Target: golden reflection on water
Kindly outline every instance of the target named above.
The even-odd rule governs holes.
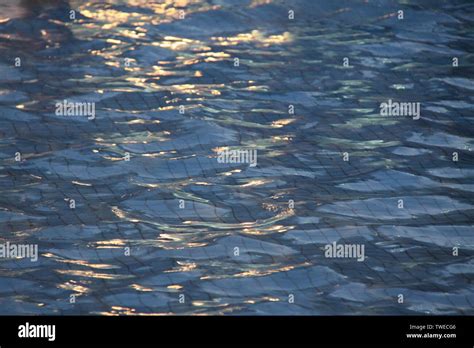
[[[59,262],[62,262],[77,265],[88,267],[96,269],[118,269],[119,267],[115,265],[105,264],[93,264],[83,260],[78,260],[62,259],[58,259]]]
[[[87,294],[90,290],[89,288],[80,284],[77,283],[79,282],[72,280],[71,280],[67,282],[59,285],[58,287],[62,289],[73,291],[76,295],[77,296],[79,296],[83,294]]]
[[[116,37],[104,39],[112,46],[98,50],[91,50],[91,54],[101,57],[105,60],[104,64],[113,67],[123,69],[133,74],[124,78],[128,83],[128,92],[136,88],[146,91],[170,91],[174,93],[182,93],[193,94],[197,96],[219,96],[227,86],[220,84],[215,85],[209,84],[192,85],[188,84],[175,84],[162,86],[155,80],[150,80],[149,77],[159,78],[173,76],[188,76],[203,77],[202,71],[176,69],[182,67],[193,67],[201,62],[208,63],[215,63],[233,58],[230,53],[222,51],[213,52],[209,44],[196,39],[167,35],[162,40],[149,42],[146,22],[155,25],[180,20],[177,15],[182,7],[186,6],[186,17],[196,13],[221,8],[217,5],[209,6],[206,2],[198,1],[166,1],[157,3],[143,1],[129,2],[129,5],[153,11],[154,15],[132,12],[125,12],[111,8],[98,8],[91,2],[79,6],[80,13],[88,19],[81,29],[76,30],[74,25],[72,29],[77,37],[89,35],[92,31],[96,32],[98,23],[103,31],[113,30]],[[171,62],[163,61],[157,61],[151,66],[143,65],[134,58],[130,58],[130,66],[123,66],[123,51],[136,49],[128,43],[128,39],[140,40],[142,45],[148,45],[155,46],[172,51],[185,53],[174,58],[172,66],[166,66]],[[265,35],[262,31],[254,30],[250,32],[227,37],[218,36],[209,38],[212,45],[225,47],[248,43],[263,47],[288,43],[292,42],[292,36],[288,31],[277,35]],[[255,92],[268,90],[267,86],[254,86],[250,85],[243,88]],[[117,87],[110,85],[109,91],[127,91],[123,86]],[[135,26],[133,30],[122,28],[125,24]],[[259,3],[254,1],[250,6],[258,6],[269,1]],[[248,126],[261,126],[256,123]]]
[[[267,179],[250,179],[249,181],[244,184],[243,184],[239,186],[244,188],[247,187],[261,186],[271,182],[271,180]]]
[[[245,43],[252,43],[259,44],[256,46],[268,47],[275,44],[279,44],[290,43],[293,39],[292,35],[288,31],[278,35],[271,35],[265,36],[265,34],[258,30],[254,30],[248,33],[242,33],[235,36],[227,37],[213,37],[212,40],[216,41],[216,44],[223,46],[231,46],[240,44]]]
[[[192,262],[181,261],[177,261],[177,266],[172,269],[165,271],[165,273],[185,272],[187,272],[195,270],[199,267],[198,266],[196,263]]]
[[[168,289],[177,290],[183,289],[183,286],[177,284],[175,285],[171,285],[167,286]]]
[[[56,272],[67,275],[79,277],[84,278],[91,278],[109,280],[119,280],[130,279],[134,277],[133,275],[107,274],[109,273],[100,273],[92,271],[74,270],[65,270],[58,269]]]
[[[205,45],[203,42],[196,39],[192,39],[180,37],[170,36],[165,36],[162,41],[151,43],[157,46],[175,51],[186,51],[195,52],[210,51],[211,49],[210,47]]]
[[[142,292],[152,292],[153,290],[153,288],[146,287],[138,284],[133,284],[129,287],[137,291]]]

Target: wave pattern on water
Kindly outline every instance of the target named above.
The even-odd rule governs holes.
[[[10,314],[474,314],[473,257],[474,184],[473,139],[474,5],[468,1],[352,1],[277,0],[71,1],[19,2],[8,0],[0,4],[0,242],[39,244],[39,261],[0,259],[0,313]],[[380,116],[379,104],[391,100],[421,103],[421,119]],[[324,245],[335,242],[365,245],[366,261],[325,258]],[[71,102],[95,102],[96,118],[55,116],[55,104],[66,99]],[[217,162],[218,150],[243,148],[258,150],[258,166]],[[295,11],[295,20],[288,20],[288,9]],[[397,10],[404,9],[404,20],[397,19]],[[452,67],[452,57],[459,57],[459,67]],[[70,9],[76,10],[76,20],[70,20]],[[397,303],[399,293],[404,295],[405,304]],[[75,304],[68,303],[71,294],[77,295]],[[14,67],[16,57],[21,58],[21,67]],[[453,247],[459,247],[459,256],[453,256]],[[179,303],[179,294],[185,294],[185,303]],[[291,293],[296,303],[287,303]],[[18,151],[22,161],[14,161]],[[292,104],[296,113],[287,112]]]

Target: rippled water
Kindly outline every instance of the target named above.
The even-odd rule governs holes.
[[[474,190],[473,139],[474,5],[469,1],[287,1],[269,0],[91,1],[47,1],[40,7],[33,1],[6,0],[0,6],[0,242],[38,244],[39,261],[0,259],[0,314],[421,314],[474,314],[474,300]],[[380,116],[379,104],[389,100],[421,103],[421,118]],[[96,103],[96,118],[56,116],[55,103],[64,101]],[[365,261],[324,257],[326,243],[365,245]],[[242,148],[258,150],[258,165],[217,162],[218,150]],[[75,9],[76,19],[70,20],[70,9]],[[15,57],[21,58],[21,66],[15,68]],[[453,67],[453,57],[459,58],[459,67]],[[459,247],[459,256],[453,256],[453,247]],[[404,303],[398,303],[398,294],[404,295]],[[287,18],[290,8],[296,19]],[[405,18],[397,19],[401,8]]]

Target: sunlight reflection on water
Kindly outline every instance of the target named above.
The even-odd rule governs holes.
[[[0,6],[0,131],[1,181],[0,218],[5,228],[0,238],[38,243],[42,257],[37,264],[7,260],[0,261],[0,303],[3,314],[245,314],[354,314],[473,313],[473,285],[460,275],[474,253],[472,194],[473,190],[472,145],[472,62],[454,72],[450,65],[452,55],[466,56],[472,49],[462,14],[474,10],[473,6],[420,7],[388,0],[350,4],[340,1],[153,1],[131,0],[127,1],[47,1],[41,6],[30,1],[5,1]],[[422,120],[380,117],[378,105],[389,98],[422,102]],[[368,256],[364,263],[324,258],[324,245],[334,241],[365,244]],[[96,104],[97,116],[93,121],[78,117],[61,118],[54,114],[54,104],[65,99],[73,102],[90,101]],[[217,162],[218,152],[243,148],[258,150],[258,166]],[[387,300],[401,292],[418,299],[417,305],[400,306]],[[401,5],[411,14],[401,26],[393,15]],[[464,245],[463,254],[453,261],[450,254],[454,245]],[[404,212],[395,209],[400,196],[409,204]],[[15,57],[22,57],[22,69],[10,68]],[[453,150],[462,153],[459,164],[450,160]],[[24,161],[16,163],[11,155],[20,150]],[[295,8],[296,20],[288,21],[288,8]],[[73,293],[79,298],[73,306],[65,300]],[[189,299],[188,304],[177,301],[184,292]],[[288,294],[294,294],[298,301],[288,305]],[[350,66],[343,67],[343,57],[350,57]],[[350,153],[350,161],[342,160],[344,151]],[[69,18],[71,9],[75,9],[75,20]],[[74,198],[75,210],[67,205]]]

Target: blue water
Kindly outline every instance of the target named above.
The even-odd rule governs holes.
[[[311,314],[474,314],[474,125],[474,4],[469,1],[215,0],[149,1],[47,1],[41,2],[4,0],[0,8],[0,243],[38,244],[39,260],[0,258],[0,314]],[[421,117],[381,116],[379,105],[389,100],[421,103]],[[221,149],[254,149],[259,157],[255,168],[245,163],[218,163],[216,156]],[[55,115],[55,103],[66,101],[95,103],[95,118]],[[325,257],[325,245],[333,243],[364,245],[365,260]],[[288,10],[294,10],[295,19],[288,19]]]

